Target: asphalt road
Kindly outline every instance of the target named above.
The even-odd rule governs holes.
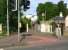
[[[17,47],[13,47],[5,49],[3,50],[68,50],[68,41],[64,42],[55,44],[47,45],[43,45],[31,47],[24,47],[26,48],[23,47],[19,47],[21,48]]]

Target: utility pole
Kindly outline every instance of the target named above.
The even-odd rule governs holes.
[[[45,19],[43,20],[46,20],[46,9],[45,12]]]
[[[8,0],[7,1],[7,34],[9,37],[9,19],[8,8]]]
[[[20,41],[20,29],[19,25],[20,19],[20,7],[19,3],[20,5],[19,0],[18,1],[18,41]]]

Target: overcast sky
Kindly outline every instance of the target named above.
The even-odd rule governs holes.
[[[25,12],[24,14],[26,15],[33,14],[31,15],[36,15],[36,9],[39,3],[44,3],[49,1],[55,3],[59,2],[61,0],[30,0],[30,9]],[[68,4],[68,0],[64,0],[64,2]]]

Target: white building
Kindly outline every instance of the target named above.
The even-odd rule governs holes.
[[[65,19],[65,26],[67,29],[68,25],[68,14]]]

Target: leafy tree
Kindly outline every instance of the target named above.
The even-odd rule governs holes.
[[[10,26],[10,31],[16,31],[18,26],[18,13],[17,14],[18,10],[14,12],[11,11],[10,4],[11,2],[10,1],[8,7],[9,8],[9,26]],[[7,23],[6,20],[7,20],[7,0],[0,0],[0,23],[3,23],[4,25],[7,25],[6,23]],[[24,4],[24,2],[25,0],[19,0],[21,4],[21,6],[26,6],[24,7],[26,9],[27,12],[27,9],[30,9],[28,7],[30,5],[30,1],[27,0],[25,1],[28,1],[27,3]],[[22,3],[21,1],[23,1]],[[23,3],[24,5],[22,5]],[[9,0],[8,0],[9,1]],[[26,8],[25,7],[26,7]],[[23,9],[24,10],[24,9]]]
[[[37,15],[39,16],[38,19],[38,23],[40,23],[40,20],[44,19],[42,17],[42,13],[46,12],[45,11],[45,5],[41,3],[40,3],[38,7],[37,8]]]
[[[41,3],[40,3],[37,8],[37,13],[39,16],[43,15],[41,14],[45,12],[45,5]]]
[[[48,20],[56,16],[57,15],[55,11],[57,8],[56,4],[54,4],[51,2],[47,2],[46,4],[45,2],[45,6],[46,16],[46,20]]]
[[[57,5],[58,7],[57,12],[60,13],[58,12],[63,12],[63,15],[66,16],[67,15],[66,12],[67,8],[65,7],[67,7],[66,3],[63,2],[65,1],[60,1],[60,3],[59,1]]]
[[[9,15],[8,13],[9,17],[9,26],[10,32],[16,32],[18,29],[18,23],[17,25],[18,21],[18,10],[14,11],[11,10],[15,9],[15,5],[14,7],[15,3],[15,0],[8,0],[8,9]]]
[[[18,10],[17,11],[14,11],[15,12],[11,11],[11,8],[9,4],[9,16],[11,17],[9,19],[10,19],[10,22],[9,22],[10,24],[9,25],[10,25],[10,32],[11,30],[13,31],[18,29],[18,24],[17,23],[18,23],[18,17],[17,17],[18,16]],[[28,6],[30,5],[30,1],[29,0],[19,0],[20,3],[19,5],[20,5],[20,9],[19,9],[20,11],[22,10],[20,10],[22,5],[24,8],[23,8],[24,11],[27,11],[27,9],[29,9],[29,7]],[[11,2],[9,3],[10,4]],[[24,23],[26,24],[25,22]],[[25,24],[24,27],[25,27]],[[12,6],[14,6],[12,5]],[[21,15],[20,16],[21,17]],[[22,19],[23,20],[23,19]],[[24,20],[25,21],[25,20]]]
[[[7,11],[6,7],[7,8],[6,2],[8,1],[5,0],[1,0],[0,3],[0,14],[1,16],[5,16],[6,14],[6,9]]]
[[[42,4],[42,3],[38,5],[37,10],[37,15],[38,15],[40,20],[42,20],[43,16],[42,18],[42,13],[44,13],[45,14],[46,13],[45,17],[44,16],[45,20],[48,20],[55,16],[56,12],[55,14],[56,7],[57,8],[56,4],[51,3],[53,2],[48,2],[44,4]],[[46,11],[46,12],[45,12],[45,11]]]
[[[21,24],[22,26],[20,30],[21,32],[26,31],[26,24],[29,23],[29,28],[30,26],[30,20],[26,19],[28,18],[25,18],[21,19]],[[29,7],[30,5],[30,0],[21,0],[20,5],[20,7],[23,6],[23,10],[26,11],[31,7]],[[21,14],[21,16],[22,16],[22,15]]]
[[[3,24],[7,22],[5,22],[6,20],[6,16],[7,10],[7,6],[6,2],[8,1],[5,0],[0,0],[0,23],[4,23]]]
[[[21,26],[20,32],[22,32],[26,31],[26,25],[28,22],[28,26],[30,29],[31,25],[31,20],[26,18],[26,17],[22,18],[21,17],[21,22],[22,28]]]
[[[68,12],[67,11],[66,5],[67,7],[66,3],[63,2],[65,1],[61,1],[59,2],[57,3],[59,4],[53,4],[52,2],[48,2],[44,3],[45,4],[40,3],[37,8],[37,14],[39,17],[38,16],[38,21],[42,20],[43,16],[42,18],[42,13],[44,13],[44,15],[46,10],[45,21],[46,20],[48,20],[56,16],[59,16],[59,13],[62,12],[63,12],[63,15],[66,16]]]

